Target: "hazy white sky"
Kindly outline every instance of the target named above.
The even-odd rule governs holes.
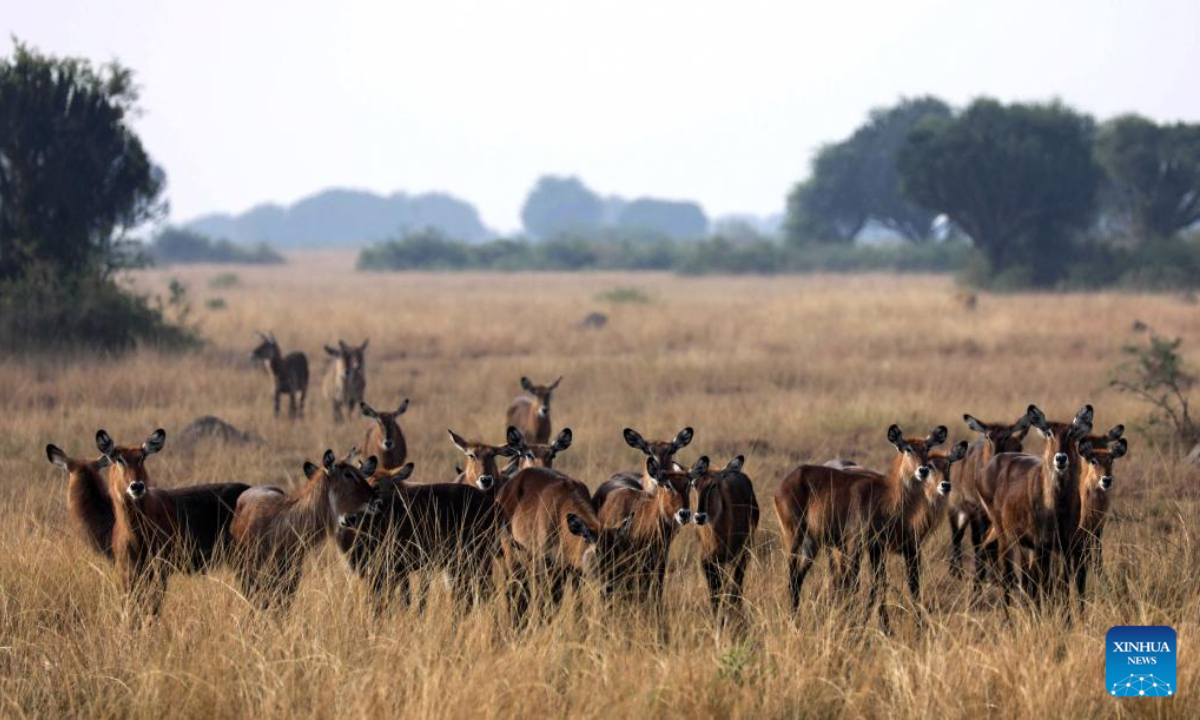
[[[424,2],[134,1],[0,0],[0,54],[10,54],[12,34],[50,53],[121,60],[138,71],[145,113],[136,124],[153,157],[167,170],[173,219],[184,220],[209,211],[240,211],[265,200],[289,202],[330,185],[386,191],[446,190],[475,203],[492,228],[515,230],[523,197],[542,173],[576,174],[600,193],[698,199],[712,216],[738,211],[779,212],[789,186],[804,175],[813,148],[849,133],[869,109],[906,95],[933,93],[959,105],[982,93],[1008,100],[1059,98],[1102,117],[1132,109],[1159,119],[1200,121],[1200,0],[1016,0],[783,2],[660,0],[592,2],[428,0]]]

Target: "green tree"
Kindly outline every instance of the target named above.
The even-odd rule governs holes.
[[[1097,158],[1107,173],[1109,198],[1116,212],[1139,241],[1168,238],[1200,221],[1200,125],[1183,123],[1160,125],[1138,115],[1124,115],[1103,123],[1097,135],[1096,148]]]
[[[533,237],[541,239],[551,238],[570,231],[585,232],[594,230],[601,225],[604,209],[602,200],[576,177],[545,176],[540,179],[525,201],[522,211],[522,220],[525,230]]]
[[[1042,285],[1062,279],[1074,238],[1092,222],[1102,173],[1093,156],[1094,121],[1058,103],[1005,105],[990,99],[978,99],[957,117],[926,119],[912,131],[896,157],[904,194],[933,212],[946,214],[970,239],[987,260],[992,273],[1008,272]]]
[[[796,185],[788,197],[784,225],[785,238],[791,245],[802,245],[812,242],[851,242],[863,228],[868,218],[856,186],[853,150],[844,144],[831,144],[822,147],[813,159],[810,177]]]
[[[159,216],[165,207],[160,198],[165,182],[163,173],[154,166],[128,122],[136,110],[138,95],[131,71],[114,62],[95,70],[86,60],[45,56],[17,41],[12,59],[0,59],[0,281],[16,278],[33,264],[45,264],[64,276],[96,273],[103,277],[128,264],[132,256],[125,239],[129,230]]]

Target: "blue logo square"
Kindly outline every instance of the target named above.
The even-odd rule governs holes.
[[[1118,697],[1171,697],[1175,694],[1177,678],[1177,637],[1174,629],[1164,626],[1113,626],[1106,635],[1106,689],[1110,695]]]

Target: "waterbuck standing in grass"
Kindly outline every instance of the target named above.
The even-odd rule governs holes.
[[[55,444],[46,445],[46,454],[51,463],[68,473],[68,513],[77,536],[90,547],[113,560],[112,535],[115,518],[107,480],[103,472],[110,462],[104,454],[94,460],[84,460],[71,458]]]
[[[723,607],[728,607],[731,611],[740,612],[743,602],[744,576],[752,542],[760,517],[760,510],[750,478],[743,472],[744,456],[738,455],[723,470],[710,469],[695,480],[696,504],[693,521],[699,528],[702,551],[701,566],[708,586],[711,609],[718,619],[724,620]]]
[[[395,410],[390,412],[378,412],[364,401],[359,404],[363,415],[372,420],[362,447],[363,452],[376,455],[379,461],[379,470],[391,471],[404,465],[407,458],[407,445],[398,419],[405,413],[409,405],[409,401],[406,397]]]
[[[360,346],[352,347],[339,339],[337,348],[325,345],[325,351],[332,358],[322,384],[323,395],[331,401],[334,421],[340,423],[343,419],[343,405],[347,413],[351,413],[358,408],[364,397],[366,384],[365,371],[365,350],[370,342],[368,337]]]
[[[677,470],[681,469],[674,461],[675,454],[690,443],[694,435],[692,427],[684,427],[672,441],[647,441],[636,431],[630,428],[623,429],[623,437],[627,445],[642,452],[648,457],[654,458],[658,463],[658,467],[669,470]],[[648,465],[641,470],[624,471],[616,473],[598,487],[593,497],[594,504],[597,509],[603,504],[609,493],[622,488],[644,489],[648,492],[653,492],[656,486],[656,480],[648,475]]]
[[[563,378],[559,378],[549,385],[535,385],[526,377],[522,377],[520,383],[526,394],[516,397],[508,408],[506,415],[506,426],[515,426],[528,443],[545,444],[549,443],[552,430],[550,415],[550,406],[552,394]]]
[[[262,342],[251,353],[252,359],[262,361],[273,377],[275,382],[274,397],[274,411],[277,418],[280,413],[280,395],[289,395],[289,416],[303,415],[309,377],[308,361],[305,355],[298,351],[283,355],[273,333],[268,335],[258,332]],[[297,394],[300,400],[297,405]]]

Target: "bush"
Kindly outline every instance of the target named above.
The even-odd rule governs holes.
[[[230,289],[240,285],[240,277],[235,273],[226,272],[218,274],[209,280],[208,285],[210,289]]]
[[[618,287],[597,294],[595,298],[597,302],[606,302],[616,304],[648,304],[651,300],[650,296],[640,289],[635,287]]]
[[[147,253],[152,260],[160,265],[199,263],[228,264],[283,264],[285,258],[265,244],[248,247],[241,246],[224,239],[214,241],[206,236],[186,229],[168,228],[157,236],[147,249]]]

